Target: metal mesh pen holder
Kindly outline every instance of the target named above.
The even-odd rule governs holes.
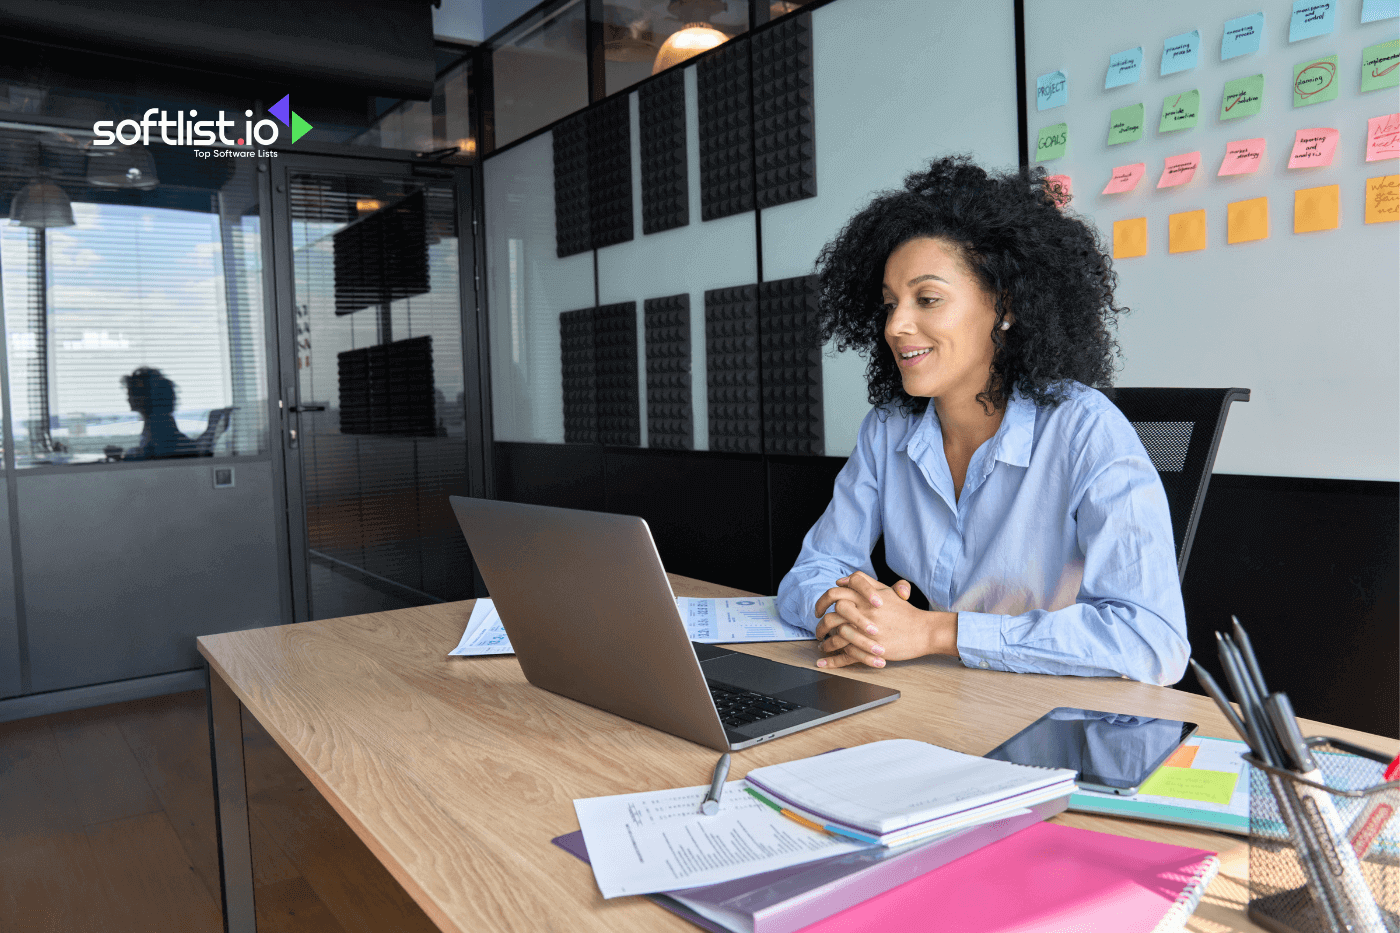
[[[1400,781],[1381,782],[1388,757],[1335,738],[1314,737],[1306,739],[1321,773],[1320,781],[1307,780],[1291,771],[1274,768],[1247,754],[1243,756],[1250,764],[1249,916],[1253,922],[1275,933],[1400,933],[1400,800]],[[1366,843],[1363,856],[1357,859],[1353,838]]]

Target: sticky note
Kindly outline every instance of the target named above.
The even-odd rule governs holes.
[[[1193,128],[1197,125],[1199,113],[1200,93],[1198,89],[1164,98],[1158,132],[1162,133]]]
[[[1227,144],[1226,153],[1217,177],[1251,173],[1257,171],[1264,155],[1266,144],[1265,138],[1233,141]]]
[[[1169,215],[1168,225],[1169,239],[1169,253],[1176,253],[1201,250],[1206,249],[1206,210],[1201,209]]]
[[[1200,41],[1199,29],[1165,39],[1159,75],[1164,76],[1194,68],[1197,64]]]
[[[1337,56],[1334,54],[1300,63],[1294,67],[1294,80],[1293,107],[1299,107],[1332,100],[1337,97],[1338,85],[1336,78]]]
[[[1069,202],[1072,196],[1072,182],[1070,176],[1061,174],[1046,176],[1046,189],[1058,206],[1062,207]]]
[[[1223,92],[1220,115],[1221,120],[1234,119],[1258,114],[1261,108],[1264,84],[1264,76],[1259,74],[1226,82]]]
[[[1368,119],[1367,153],[1366,158],[1367,162],[1400,157],[1400,113],[1387,115]]]
[[[1366,198],[1365,224],[1400,221],[1400,175],[1391,175],[1367,179]]]
[[[1168,767],[1164,766],[1152,774],[1141,786],[1139,793],[1209,803],[1225,806],[1230,803],[1239,773],[1190,768]]]
[[[1400,85],[1400,40],[1393,40],[1368,47],[1363,51],[1362,62],[1361,91],[1367,92]]]
[[[1113,110],[1110,116],[1110,125],[1107,142],[1111,146],[1136,141],[1142,137],[1144,117],[1144,104],[1138,103]]]
[[[1166,159],[1163,173],[1157,184],[1158,189],[1186,184],[1192,179],[1201,159],[1201,153],[1197,151],[1175,156]]]
[[[1230,203],[1227,209],[1227,243],[1232,244],[1266,239],[1268,235],[1268,197],[1259,197],[1252,199]]]
[[[1126,192],[1134,189],[1145,173],[1146,166],[1144,162],[1129,165],[1120,166],[1113,169],[1110,180],[1101,193],[1106,194],[1113,194]]]
[[[1161,766],[1166,767],[1190,768],[1199,750],[1199,745],[1190,745],[1184,744],[1179,746],[1167,759]]]
[[[1361,22],[1366,23],[1392,18],[1400,17],[1400,0],[1363,0]]]
[[[1230,20],[1225,23],[1221,47],[1221,61],[1244,55],[1259,51],[1264,24],[1264,12],[1259,12]]]
[[[1335,0],[1294,0],[1290,22],[1289,37],[1290,43],[1331,33],[1335,24]]]
[[[1105,90],[1134,83],[1139,80],[1143,55],[1142,46],[1133,48],[1111,55],[1104,86]]]
[[[1056,71],[1037,77],[1037,110],[1046,110],[1065,105],[1067,101],[1067,78],[1064,71]]]
[[[1294,209],[1294,233],[1300,233],[1334,229],[1339,226],[1339,184],[1296,190]]]
[[[1339,139],[1339,132],[1334,128],[1320,128],[1300,129],[1296,131],[1295,140],[1288,165],[1289,169],[1317,167],[1330,165]]]
[[[1053,125],[1039,130],[1036,159],[1037,162],[1051,160],[1063,157],[1066,151],[1068,135],[1066,122]]]
[[[1148,234],[1146,216],[1113,222],[1113,259],[1140,257],[1147,255],[1147,242]]]

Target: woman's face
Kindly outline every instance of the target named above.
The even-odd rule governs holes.
[[[905,392],[912,397],[973,399],[986,388],[995,349],[991,335],[997,318],[993,299],[967,267],[958,251],[944,241],[925,237],[907,241],[893,251],[886,262],[883,282],[884,308],[886,312],[885,337],[899,367]]]

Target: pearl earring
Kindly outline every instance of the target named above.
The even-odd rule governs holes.
[[[1003,331],[1009,330],[1012,322],[1006,321],[1002,321],[999,328]]]

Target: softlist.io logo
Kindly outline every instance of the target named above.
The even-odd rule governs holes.
[[[220,110],[216,119],[198,120],[198,110],[175,111],[174,116],[159,108],[149,108],[139,121],[135,119],[97,121],[93,126],[96,146],[151,144],[153,130],[157,130],[156,137],[165,145],[198,147],[270,145],[278,141],[283,126],[290,130],[293,144],[314,127],[290,108],[290,95],[286,95],[267,110],[275,119],[252,120],[253,110],[244,110],[243,132],[232,137],[226,131],[237,127],[237,120],[226,118],[225,111]]]

